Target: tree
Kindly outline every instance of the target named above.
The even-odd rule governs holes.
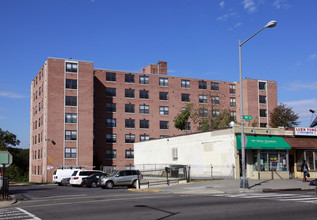
[[[275,128],[280,127],[278,126],[283,126],[286,128],[291,128],[298,125],[300,123],[297,121],[299,117],[297,114],[295,114],[291,107],[287,107],[286,104],[280,103],[277,107],[273,109],[273,110],[270,114],[270,127]]]
[[[191,118],[193,122],[197,126],[199,131],[205,131],[215,129],[228,127],[231,121],[235,121],[233,116],[231,116],[230,110],[224,109],[226,110],[219,110],[213,111],[213,108],[209,109],[205,109],[200,106],[194,107],[194,105],[192,104],[187,104],[184,110],[181,111],[174,119],[174,126],[179,129],[182,130],[187,130],[186,126],[189,119]]]
[[[187,104],[184,110],[182,110],[179,114],[178,113],[174,119],[174,125],[177,129],[184,130],[186,129],[186,125],[191,115],[192,107],[193,109],[193,104]]]
[[[28,177],[29,157],[29,149],[14,148],[14,146],[16,146],[20,144],[20,142],[17,138],[15,134],[11,133],[8,131],[3,131],[0,127],[0,150],[3,151],[7,151],[11,154],[13,158],[13,162],[6,170],[6,175],[10,177],[10,181],[21,181],[25,182],[28,181]]]
[[[0,127],[0,150],[4,150],[5,151],[11,146],[15,146],[20,144],[20,142],[17,138],[15,134],[11,133],[8,131],[3,131]]]

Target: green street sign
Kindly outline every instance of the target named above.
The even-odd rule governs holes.
[[[12,156],[9,152],[5,151],[0,151],[0,167],[4,164],[7,168],[12,162]]]
[[[244,115],[243,118],[244,120],[248,121],[252,120],[252,116],[248,115]]]

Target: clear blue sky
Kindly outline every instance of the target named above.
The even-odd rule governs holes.
[[[238,54],[238,41],[247,39],[271,20],[279,21],[275,28],[264,30],[242,47],[243,77],[259,79],[274,80],[278,82],[278,101],[286,104],[300,115],[301,126],[309,126],[311,119],[310,109],[317,109],[317,40],[317,0],[287,0],[142,0],[19,0],[0,0],[0,22],[1,26],[0,43],[0,128],[16,134],[21,141],[20,147],[29,148],[30,82],[48,57],[69,58],[93,61],[96,68],[122,70],[140,72],[141,68],[162,59],[168,62],[169,75],[228,81],[239,81]]]

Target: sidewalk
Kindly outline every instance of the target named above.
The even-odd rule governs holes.
[[[218,180],[197,182],[180,184],[165,186],[149,187],[151,188],[136,190],[137,191],[158,192],[162,192],[178,194],[207,194],[230,193],[242,193],[249,192],[247,193],[258,192],[274,192],[278,191],[311,190],[315,190],[317,186],[309,186],[309,182],[303,182],[298,179],[276,180],[248,180],[249,184],[249,189],[240,188],[240,180],[228,179],[223,180]]]

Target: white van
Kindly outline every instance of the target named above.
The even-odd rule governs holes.
[[[77,170],[79,171],[74,171],[71,176],[70,183],[73,186],[81,186],[82,184],[82,178],[84,178],[96,173],[100,173],[103,174],[105,173],[99,170]]]
[[[56,183],[61,186],[62,185],[61,183],[62,179],[67,178],[71,178],[71,177],[74,172],[74,171],[78,171],[81,169],[58,169],[53,172],[53,183]]]

